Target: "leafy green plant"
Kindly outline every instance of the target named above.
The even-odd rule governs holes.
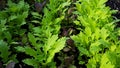
[[[15,36],[20,34],[20,36],[24,34],[26,30],[21,28],[22,25],[26,24],[25,18],[26,19],[28,15],[28,13],[29,5],[24,2],[24,0],[21,0],[18,4],[14,3],[10,0],[8,0],[8,5],[7,3],[8,7],[9,8],[4,9],[6,10],[0,11],[0,26],[1,24],[0,28],[3,29],[1,31],[1,35],[0,39],[5,39],[6,37],[8,42],[9,40],[9,44],[11,42],[11,38]]]
[[[1,61],[5,64],[7,64],[9,62],[16,62],[17,63],[18,62],[16,58],[16,54],[11,54],[12,52],[8,50],[10,50],[10,46],[8,46],[8,44],[2,40],[0,40],[0,55]]]
[[[29,32],[29,39],[33,46],[33,48],[29,47],[30,46],[21,47],[17,47],[17,50],[20,51],[24,52],[29,55],[34,57],[32,58],[23,60],[23,62],[29,65],[31,65],[35,67],[36,68],[42,67],[43,66],[44,68],[44,64],[45,65],[52,61],[53,57],[54,57],[55,53],[59,52],[62,48],[63,50],[63,48],[65,44],[65,40],[67,39],[63,38],[58,39],[58,36],[56,35],[51,36],[53,37],[48,38],[47,42],[45,43],[47,44],[42,44],[38,43],[40,44],[36,43],[37,39],[31,34]],[[43,50],[44,51],[41,50],[42,48]]]
[[[2,61],[7,62],[9,60],[7,58],[9,57],[10,53],[8,50],[9,50],[9,46],[6,44],[8,43],[6,43],[2,40],[0,40],[0,56],[2,59]]]
[[[119,47],[118,37],[117,30],[116,32],[114,21],[111,15],[113,13],[117,11],[113,10],[110,10],[110,8],[105,6],[105,2],[107,2],[107,0],[99,0],[101,1],[95,0],[81,0],[76,3],[77,12],[74,13],[78,14],[78,20],[74,21],[75,24],[80,26],[80,33],[78,35],[74,35],[70,37],[75,41],[76,46],[80,52],[79,58],[77,59],[81,60],[78,62],[81,64],[86,64],[87,68],[108,68],[106,67],[113,68],[117,68],[117,66],[119,67],[116,60],[119,56],[118,57],[117,52],[114,51],[114,49],[116,50],[116,48],[113,48],[111,47]],[[83,60],[82,57],[86,57],[86,58],[88,61]],[[113,49],[113,50],[112,52],[111,49]]]
[[[1,10],[0,13],[0,58],[2,58],[1,61],[2,62],[5,64],[7,64],[7,63],[12,61],[14,62],[18,62],[16,58],[16,54],[13,53],[16,51],[12,51],[15,49],[13,48],[14,44],[15,44],[17,43],[17,45],[20,40],[16,39],[19,37],[15,37],[17,36],[15,35],[20,36],[22,37],[25,31],[25,29],[22,29],[21,26],[25,24],[26,24],[25,19],[27,18],[28,14],[29,5],[28,4],[24,2],[24,0],[19,1],[18,4],[13,2],[10,0],[8,0],[7,4],[7,8],[6,6],[5,10]]]
[[[28,33],[28,37],[30,44],[30,45],[22,47],[20,46],[16,47],[17,50],[23,52],[24,52],[32,57],[32,58],[27,59],[29,58],[23,60],[23,62],[34,67],[35,68],[47,68],[49,66],[51,68],[56,68],[55,63],[53,60],[55,53],[57,53],[61,50],[62,50],[65,45],[66,38],[65,37],[59,38],[58,36],[60,29],[60,24],[61,22],[64,18],[64,12],[67,10],[63,7],[70,5],[69,1],[66,2],[61,0],[50,0],[50,3],[45,7],[43,12],[44,14],[43,18],[41,17],[43,19],[39,19],[42,21],[38,22],[37,20],[32,21],[32,23],[37,23],[36,22],[40,25],[38,26],[33,25],[35,24],[31,24],[31,26],[29,26],[29,28],[31,32]],[[33,12],[31,13],[36,16],[35,17],[35,18],[39,18],[41,15],[37,14],[39,13]],[[57,16],[58,11],[59,13],[60,11],[61,15]],[[61,10],[62,9],[64,10]]]
[[[77,48],[79,51],[79,55],[72,56],[68,57],[67,54],[62,53],[61,52],[62,56],[57,57],[61,62],[60,67],[64,67],[64,62],[66,67],[67,66],[71,68],[74,67],[79,64],[71,65],[71,64],[77,63],[76,62],[75,57],[78,57],[79,63],[81,65],[86,65],[87,68],[119,68],[120,66],[119,60],[120,58],[120,44],[119,40],[120,32],[119,28],[116,28],[116,26],[115,22],[120,21],[118,20],[114,20],[112,16],[111,17],[112,14],[118,12],[114,10],[110,10],[110,8],[105,5],[105,2],[107,2],[107,0],[99,0],[101,1],[95,0],[77,0],[79,1],[73,0],[75,1],[67,0],[52,0],[46,1],[46,5],[44,5],[40,13],[34,11],[33,5],[31,6],[29,6],[26,2],[28,1],[21,0],[17,0],[16,3],[12,2],[16,0],[8,0],[7,3],[7,7],[5,7],[5,9],[0,11],[0,58],[4,65],[8,65],[7,63],[11,62],[11,61],[20,63],[21,65],[21,61],[19,62],[19,53],[24,52],[27,56],[24,58],[20,57],[23,59],[22,62],[35,68],[56,68],[56,58],[54,57],[56,53],[59,53],[68,43],[68,47],[67,45],[68,48],[70,43],[71,45],[69,51],[73,51],[72,50],[72,48],[73,42],[70,41],[66,42],[67,37],[62,37],[61,32],[62,26],[67,26],[69,21],[69,24],[75,24],[75,25],[80,28],[73,27],[75,28],[70,27],[70,29],[66,30],[68,29],[63,30],[63,34],[65,31],[67,32],[70,34],[68,35],[75,34],[71,32],[73,31],[77,32],[76,29],[80,31],[80,33],[76,35],[71,36],[71,39],[73,39]],[[70,59],[72,59],[73,60],[70,64],[65,61]],[[38,2],[42,2],[45,0],[34,0],[34,1]],[[77,14],[77,18],[72,19],[72,13],[75,17]],[[76,52],[77,51],[75,47],[73,48],[74,52]],[[75,8],[72,2],[75,2]],[[33,4],[33,1],[30,1],[27,3],[32,2],[31,4]],[[69,53],[72,54],[71,52]],[[67,59],[66,58],[67,55]]]

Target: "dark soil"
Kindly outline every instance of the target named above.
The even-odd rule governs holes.
[[[105,4],[108,6],[113,10],[118,10],[118,12],[117,13],[112,16],[114,16],[119,19],[120,19],[120,0],[110,0]],[[120,22],[117,22],[117,26],[120,27]]]

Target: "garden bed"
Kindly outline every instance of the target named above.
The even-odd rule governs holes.
[[[119,23],[120,15],[120,1],[118,0],[107,0],[109,1],[103,0],[99,1],[95,0],[79,0],[81,1],[73,0],[5,0],[0,0],[0,68],[119,68],[120,66],[119,60],[120,56],[120,44],[119,40],[120,34],[120,21]]]

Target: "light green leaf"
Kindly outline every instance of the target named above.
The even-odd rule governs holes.
[[[116,47],[117,49],[116,45],[113,44],[112,46],[111,44],[110,51],[114,52],[112,51],[115,51]]]
[[[59,39],[58,39],[52,47],[53,52],[57,53],[58,52],[62,49],[63,49],[64,45],[65,46],[66,39],[67,38],[63,37]]]
[[[8,21],[10,21],[16,19],[18,17],[15,15],[13,15],[9,17]]]
[[[33,31],[38,34],[42,32],[41,31],[40,27],[35,27],[34,26]]]
[[[114,68],[116,66],[112,64],[109,59],[106,53],[104,54],[103,55],[101,59],[101,63],[100,61],[101,65],[100,63],[100,68]]]
[[[37,56],[37,52],[33,49],[31,47],[25,46],[27,47],[21,47],[20,46],[16,47],[17,50],[23,52],[24,52],[28,55],[35,57]]]
[[[91,36],[92,32],[91,33],[91,28],[90,27],[86,27],[85,29],[85,33],[89,38]]]
[[[55,43],[58,38],[58,35],[53,35],[49,38],[48,39],[47,43],[44,48],[45,52],[46,54],[48,50],[49,52],[49,49],[51,49]]]
[[[101,38],[104,40],[106,40],[109,35],[107,29],[103,28],[101,30]]]
[[[18,51],[25,52],[25,48],[21,47],[22,46],[18,46],[14,48],[18,50]]]
[[[96,66],[96,62],[95,58],[91,58],[91,60],[90,58],[87,64],[87,68],[98,68]]]
[[[64,16],[62,16],[60,17],[55,19],[55,23],[58,23],[64,19]]]
[[[78,46],[78,48],[80,52],[81,53],[85,55],[90,56],[90,55],[89,51],[85,48]]]
[[[86,43],[90,42],[88,41],[88,37],[82,32],[81,31],[79,35],[78,33],[78,36],[80,39],[81,44],[86,45]]]
[[[61,50],[62,50],[65,45],[66,38],[64,37],[59,39],[55,42],[54,46],[53,44],[51,50],[49,50],[48,58],[47,59],[46,63],[52,62],[51,61],[53,58],[55,54],[56,53],[57,53]]]
[[[24,59],[23,62],[34,67],[34,68],[38,68],[39,66],[37,61],[33,59]]]
[[[98,41],[97,41],[93,43],[91,43],[90,47],[90,51],[94,56],[97,52],[98,54],[101,49],[99,45],[102,44]]]
[[[96,28],[95,31],[94,35],[95,33],[95,38],[97,41],[100,37],[100,29],[98,28]]]
[[[79,12],[83,11],[81,9],[82,6],[78,3],[76,3],[76,7]]]
[[[85,20],[86,19],[81,16],[80,17],[79,15],[78,20],[80,20],[82,25],[86,27],[89,26],[89,23]]]
[[[100,39],[99,41],[103,46],[104,47],[110,47],[111,45],[108,40],[106,40]]]
[[[33,20],[31,22],[40,24],[39,23],[41,22],[37,20]]]
[[[80,26],[81,25],[79,21],[74,21],[75,24]]]
[[[79,43],[80,41],[80,39],[78,35],[74,35],[70,37],[76,42],[74,43]]]
[[[25,49],[25,53],[31,56],[36,57],[37,55],[37,53],[33,48],[29,47],[26,46]]]
[[[98,5],[97,3],[98,7],[103,6],[103,4],[107,2],[107,0],[102,0],[98,1]]]
[[[72,3],[69,1],[62,3],[59,7],[60,10],[60,7],[63,8],[66,6],[68,6]]]

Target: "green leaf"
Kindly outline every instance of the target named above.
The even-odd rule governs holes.
[[[78,21],[74,21],[75,24],[81,26],[80,22]]]
[[[106,53],[104,54],[103,55],[101,59],[101,61],[100,64],[101,62],[100,68],[114,68],[116,66],[112,64],[109,59]]]
[[[2,61],[6,63],[9,59],[9,55],[12,53],[9,51],[9,47],[7,43],[2,40],[0,40],[0,56],[2,59]]]
[[[58,36],[57,35],[53,35],[49,38],[48,39],[47,43],[44,48],[45,52],[46,54],[48,50],[49,52],[49,49],[51,49],[55,43],[58,38]]]
[[[97,41],[100,37],[100,29],[98,28],[96,28],[95,31],[94,35],[95,33],[95,38]]]
[[[116,45],[112,44],[114,45],[111,45],[110,50],[111,52],[115,51],[116,47],[117,49]]]
[[[27,47],[21,47],[20,46],[16,47],[17,50],[23,52],[24,52],[28,55],[35,57],[37,56],[37,52],[33,49],[31,47],[25,46]]]
[[[10,32],[5,32],[5,36],[6,36],[8,42],[10,42],[12,40],[12,36],[11,36]]]
[[[81,44],[85,45],[88,44],[89,40],[88,41],[88,36],[87,36],[82,32],[80,32],[79,36]]]
[[[90,51],[94,56],[97,52],[98,54],[101,49],[99,45],[102,44],[98,41],[97,41],[93,43],[91,43],[90,47]]]
[[[49,50],[48,58],[47,59],[46,63],[52,62],[51,61],[53,58],[55,54],[56,53],[57,53],[65,47],[65,44],[66,38],[64,37],[59,39],[54,43],[56,44],[52,45],[51,50]]]
[[[103,46],[104,47],[110,47],[111,45],[108,40],[106,40],[100,39],[99,41]]]
[[[17,18],[17,16],[15,15],[13,15],[9,17],[8,21],[11,21]]]
[[[60,17],[55,19],[55,23],[57,23],[61,22],[64,18],[64,16],[62,16]]]
[[[83,11],[81,9],[82,6],[78,3],[76,3],[76,7],[79,12]]]
[[[28,37],[30,42],[31,42],[33,46],[34,46],[38,45],[36,43],[37,40],[32,33],[28,33]]]
[[[23,62],[34,67],[34,68],[38,68],[39,67],[38,62],[34,59],[24,59]]]
[[[37,20],[33,20],[31,22],[40,24],[39,23],[41,22]]]
[[[104,40],[106,40],[109,35],[107,29],[103,28],[101,30],[101,38]]]
[[[79,15],[78,20],[80,20],[82,25],[86,27],[89,26],[89,23],[85,20],[86,19],[81,16],[80,17]]]
[[[61,4],[58,9],[60,9],[66,7],[64,6],[69,6],[71,4],[70,0],[68,0],[68,1]],[[61,7],[62,8],[60,8],[60,7]]]
[[[86,48],[78,46],[79,51],[83,54],[89,56],[90,56],[90,54],[88,50]]]
[[[95,58],[91,58],[91,60],[90,58],[87,64],[87,68],[98,68],[96,66],[96,62]]]
[[[100,0],[97,5],[99,6],[103,6],[103,4],[107,2],[107,0]]]
[[[78,46],[81,40],[78,35],[74,35],[70,37],[72,38],[70,39],[74,40],[76,47],[78,43]]]
[[[59,39],[58,39],[52,47],[52,49],[50,50],[54,50],[52,52],[58,53],[56,52],[59,52],[62,48],[63,50],[64,45],[65,46],[66,39],[67,38],[63,37]]]
[[[28,15],[28,11],[27,11],[23,12],[23,13],[19,18],[20,21],[21,19],[21,24],[19,25],[23,25],[26,24],[25,19],[26,19]]]
[[[91,36],[92,32],[90,27],[86,27],[85,29],[85,33],[89,38]]]

